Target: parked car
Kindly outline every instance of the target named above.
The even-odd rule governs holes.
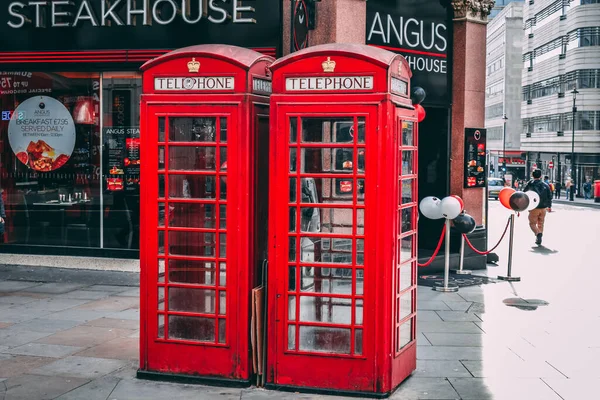
[[[501,178],[488,178],[488,197],[491,198],[498,200],[500,190],[506,185],[503,179]]]

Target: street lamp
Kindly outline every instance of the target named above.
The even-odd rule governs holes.
[[[575,124],[577,108],[576,105],[576,95],[579,93],[576,88],[571,92],[573,96],[572,117],[572,141],[571,164],[571,170],[573,182],[570,192],[570,201],[574,201],[574,193],[576,189],[577,183],[577,174],[575,164],[574,143],[575,145]]]
[[[503,118],[503,150],[502,154],[503,158],[502,168],[503,172],[502,177],[503,177],[503,179],[506,174],[506,123],[508,119],[506,115],[507,114],[504,114],[502,120]]]

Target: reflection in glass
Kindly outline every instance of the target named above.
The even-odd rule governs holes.
[[[363,301],[362,299],[358,299],[356,300],[355,311],[355,321],[357,325],[362,325],[363,323]]]
[[[219,327],[218,325],[219,331],[219,341],[217,341],[221,344],[225,344],[226,342],[226,320],[221,318],[221,319],[218,320]]]
[[[216,148],[207,146],[199,147],[170,146],[169,151],[169,170],[215,170],[216,152]]]
[[[352,294],[352,269],[344,268],[330,268],[308,267],[301,267],[301,274],[302,284],[301,291],[306,292],[329,294]]]
[[[214,286],[216,284],[215,277],[216,272],[215,267],[215,262],[211,261],[189,260],[169,259],[169,282],[178,283],[184,283],[208,285]],[[224,285],[222,281],[220,285]]]
[[[345,234],[349,235],[353,233],[353,210],[350,208],[301,208],[303,219],[302,232],[310,232],[312,228],[316,232],[328,233]],[[321,222],[320,229],[318,224],[319,223],[312,221],[320,215]],[[307,220],[306,216],[310,215],[311,211],[313,216],[313,220]]]
[[[171,117],[169,120],[169,142],[215,142],[216,118],[212,117]]]
[[[307,322],[322,322],[340,324],[350,324],[351,320],[352,304],[351,299],[343,298],[320,297],[300,296],[300,313],[299,320]]]
[[[221,258],[225,258],[227,254],[227,234],[225,233],[221,233],[220,235],[219,233],[220,248],[219,257]]]
[[[288,350],[295,350],[296,346],[296,338],[295,325],[288,325]]]
[[[158,120],[158,141],[161,142],[165,142],[165,117],[159,117]]]
[[[289,251],[288,260],[292,262],[296,261],[296,253],[297,255],[296,248],[296,238],[292,236],[290,237],[289,238]]]
[[[364,239],[357,239],[356,242],[356,264],[359,265],[364,265]]]
[[[159,146],[158,149],[158,169],[160,170],[164,170],[165,168],[165,147],[163,146]]]
[[[169,310],[174,311],[193,312],[211,314],[215,313],[215,291],[210,289],[183,288],[175,287],[169,287],[168,292]]]
[[[220,142],[222,143],[226,143],[227,141],[227,118],[225,117],[220,117]]]
[[[291,117],[289,121],[289,131],[290,143],[295,143],[297,139],[297,117]]]
[[[219,223],[219,229],[226,229],[227,213],[226,214],[227,206],[225,205],[220,205],[219,208],[219,213],[220,211],[219,218],[220,222]]]
[[[350,354],[350,329],[307,326],[300,326],[300,336],[299,351],[318,352],[338,354]]]
[[[413,136],[414,123],[411,121],[403,121],[402,124],[402,145],[405,146],[413,146],[414,140],[413,142],[414,134]]]
[[[400,262],[404,262],[412,258],[413,256],[413,241],[414,235],[412,235],[401,239],[400,242]]]
[[[289,170],[290,172],[294,172],[296,171],[297,163],[297,149],[295,148],[290,148],[290,152],[289,165],[290,166]]]
[[[335,173],[337,174],[352,173],[354,160],[354,148],[318,148],[301,148],[301,173],[330,174]],[[359,156],[358,165],[359,172],[364,171],[364,159]]]
[[[402,175],[410,175],[414,173],[414,161],[413,157],[414,153],[413,151],[402,151]]]
[[[292,295],[288,296],[288,320],[291,321],[295,321],[296,319],[296,296]]]
[[[158,254],[164,254],[164,244],[165,232],[163,231],[158,231]]]
[[[160,338],[164,339],[164,325],[165,321],[164,319],[164,315],[160,314],[158,316],[158,332],[157,337]]]
[[[183,203],[170,203],[169,208],[169,226],[174,227],[207,228],[215,228],[215,204]]]
[[[405,318],[409,315],[410,315],[412,311],[413,295],[413,291],[409,291],[405,293],[400,297],[400,311],[399,320],[401,320]]]
[[[220,262],[220,271],[219,282],[219,286],[226,286],[226,281],[227,283],[226,276],[226,263],[224,262]]]
[[[160,227],[164,227],[165,221],[165,203],[161,202],[159,202],[158,205],[158,226]]]
[[[397,351],[401,350],[404,347],[411,342],[413,338],[412,335],[412,323],[414,318],[411,318],[411,319],[407,321],[400,326],[400,332]]]
[[[158,197],[161,198],[165,198],[165,175],[163,174],[159,174],[158,177]]]
[[[164,301],[165,297],[164,293],[165,291],[164,287],[158,287],[158,310],[164,310]]]
[[[334,246],[332,251],[330,238],[316,237],[301,237],[301,261],[308,263],[313,262],[318,262],[344,264],[352,264],[352,239],[333,239]]]
[[[399,231],[402,233],[406,232],[411,231],[415,228],[414,221],[414,217],[413,212],[414,214],[415,207],[406,208],[401,210],[400,215],[401,213],[399,224],[400,222]]]
[[[296,178],[289,178],[289,189],[290,197],[289,199],[290,203],[295,203],[296,201],[297,182]]]
[[[362,355],[363,345],[363,330],[361,329],[356,329],[355,332],[355,354],[360,355]]]
[[[186,198],[209,199],[215,199],[215,176],[211,175],[169,175],[169,197],[174,198]]]
[[[215,320],[212,318],[179,316],[169,315],[169,338],[204,342],[215,342]]]
[[[403,265],[399,268],[400,270],[400,274],[399,278],[400,280],[399,287],[399,291],[403,291],[409,287],[413,284],[412,277],[412,263],[408,263]]]
[[[302,143],[341,143],[350,144],[354,143],[355,135],[354,118],[350,117],[342,118],[318,118],[306,117],[302,119]],[[358,117],[358,136],[357,140],[359,144],[363,144],[365,140],[365,117]]]
[[[408,203],[413,202],[413,188],[415,180],[413,179],[410,179],[406,180],[402,180],[401,183],[401,204],[405,204]]]
[[[226,302],[227,304],[226,297],[226,292],[224,291],[220,291],[219,294],[219,314],[222,315],[226,315]]]
[[[359,235],[364,235],[364,227],[365,221],[364,214],[365,210],[363,209],[357,209],[357,232],[355,232]]]
[[[193,232],[179,232],[169,231],[169,254],[175,255],[192,256],[204,256],[215,257],[215,233]]]
[[[165,280],[165,260],[163,259],[158,259],[158,282],[159,282],[163,283]]]

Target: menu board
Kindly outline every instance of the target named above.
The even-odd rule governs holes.
[[[464,160],[465,164],[464,177],[464,188],[472,188],[485,187],[487,174],[486,155],[486,129],[480,128],[465,128],[465,144],[464,148],[465,154]]]

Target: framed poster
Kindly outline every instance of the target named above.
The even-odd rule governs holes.
[[[464,174],[464,188],[474,188],[485,187],[486,183],[487,170],[486,159],[486,129],[482,128],[465,128],[464,165],[465,165]]]

